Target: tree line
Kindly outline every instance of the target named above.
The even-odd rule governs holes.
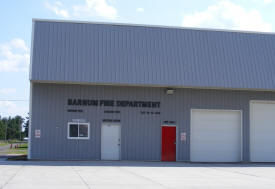
[[[0,140],[23,140],[24,137],[28,137],[28,131],[29,121],[29,117],[24,118],[20,116],[10,117],[1,117],[0,115]],[[24,131],[22,131],[23,129],[21,128],[24,128]]]

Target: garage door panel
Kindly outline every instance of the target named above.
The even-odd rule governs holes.
[[[250,105],[250,141],[250,157],[251,161],[256,162],[275,162],[275,107],[275,103],[273,102],[252,102]]]
[[[236,162],[241,161],[241,115],[240,111],[210,110],[192,110],[191,125],[191,132],[190,155],[191,161],[212,162]]]

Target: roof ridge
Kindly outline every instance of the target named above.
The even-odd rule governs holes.
[[[203,31],[223,32],[232,33],[239,33],[256,34],[271,35],[275,35],[275,32],[271,32],[255,31],[242,30],[226,29],[206,28],[193,27],[175,26],[156,25],[144,24],[123,23],[117,22],[104,22],[90,21],[70,20],[49,19],[34,18],[31,20],[34,22],[38,21],[43,22],[55,22],[66,23],[85,24],[91,24],[106,25],[125,26],[141,27],[154,28],[174,29],[192,30]]]

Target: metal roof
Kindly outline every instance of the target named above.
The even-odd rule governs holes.
[[[184,28],[151,26],[102,23],[96,23],[65,21],[34,20],[30,79],[34,82],[43,82],[97,84],[103,85],[107,84],[118,85],[147,86],[213,88],[275,90],[275,35],[262,33]]]

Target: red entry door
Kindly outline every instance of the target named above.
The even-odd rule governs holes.
[[[176,127],[172,126],[162,126],[162,151],[161,160],[164,161],[176,161]]]

